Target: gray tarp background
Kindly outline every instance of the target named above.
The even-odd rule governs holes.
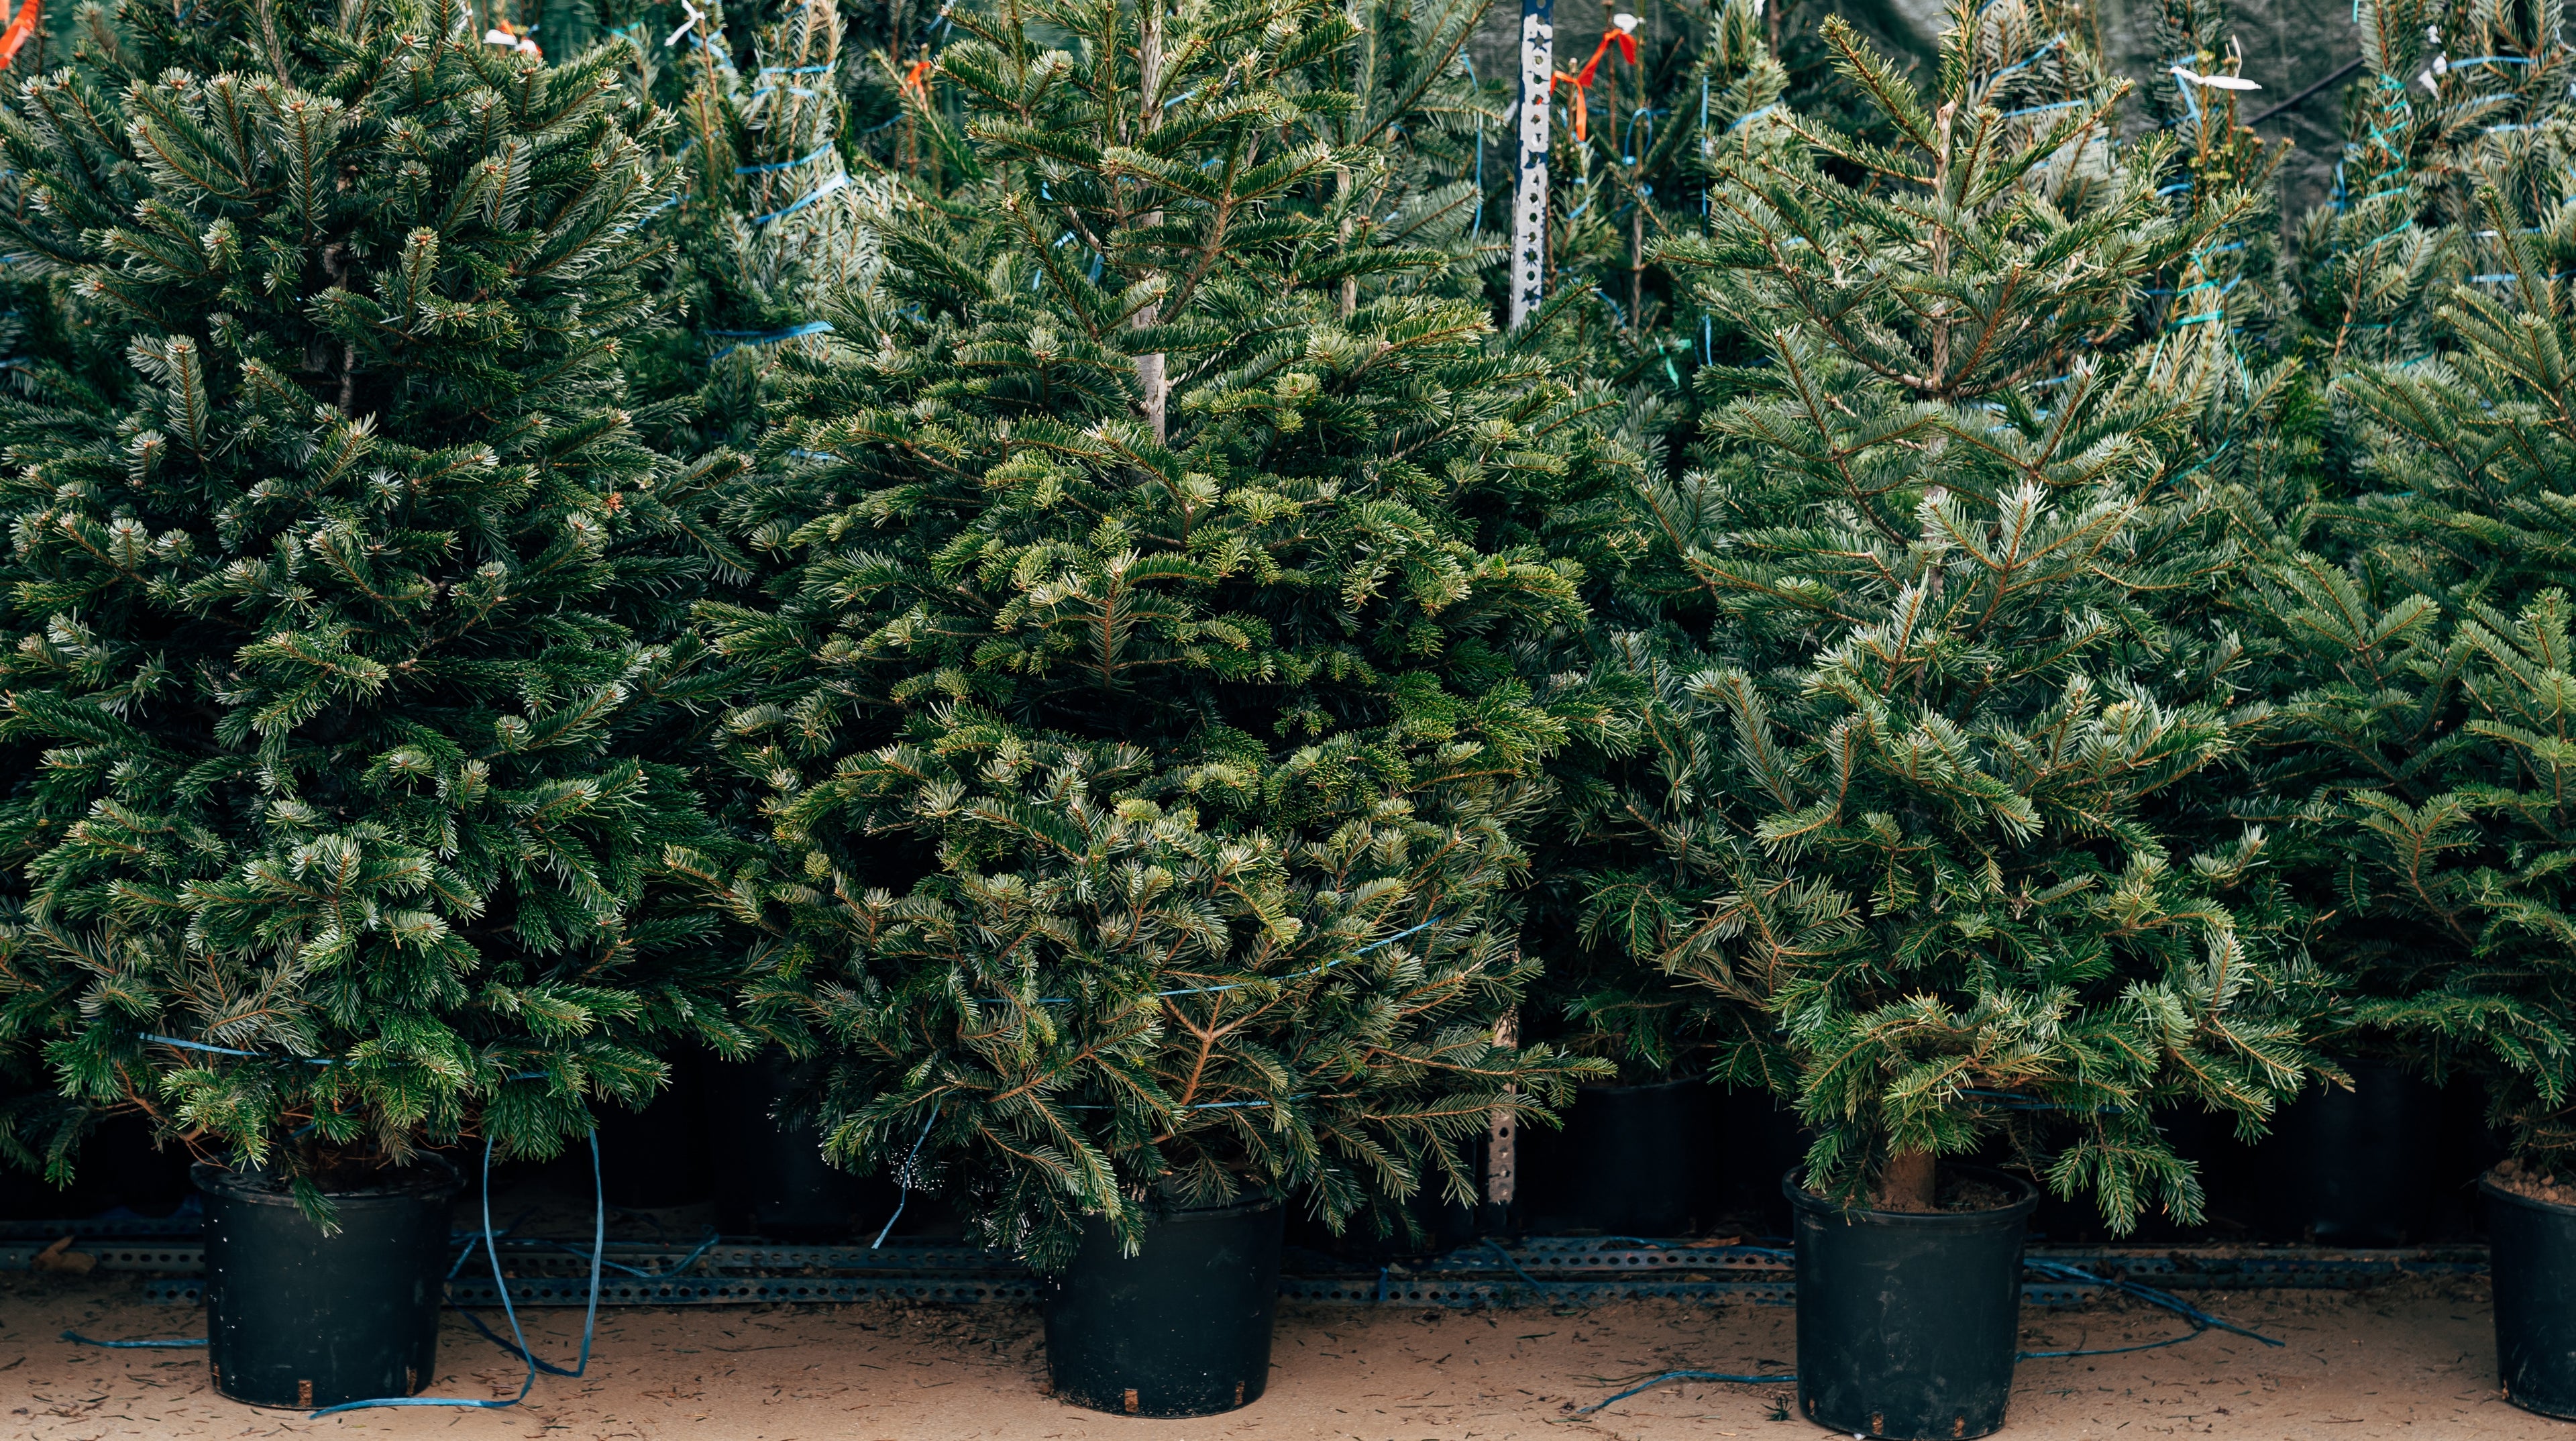
[[[2244,74],[2266,88],[2246,99],[2241,113],[2254,116],[2334,73],[2360,54],[2351,0],[2236,0],[2233,29],[2245,53]],[[2296,147],[2283,167],[2285,220],[2323,199],[2341,149],[2341,105],[2348,78],[2255,128],[2267,139],[2291,139]],[[1654,0],[1632,0],[1614,7],[1582,0],[1559,0],[1555,8],[1558,68],[1574,70],[1589,56],[1614,8],[1642,15],[1644,36],[1661,41],[1687,28],[1686,10]],[[2101,40],[2114,65],[2140,85],[2174,83],[2165,68],[2175,57],[2148,54],[2157,0],[2095,0],[2103,23]],[[1938,0],[1845,0],[1838,8],[1862,28],[1923,56],[1932,53],[1945,17]],[[1490,78],[1515,74],[1519,0],[1496,0],[1470,50],[1477,74]]]

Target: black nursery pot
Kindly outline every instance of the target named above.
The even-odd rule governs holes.
[[[2253,1150],[2247,1189],[2257,1197],[2267,1232],[2283,1240],[2352,1247],[2390,1247],[2417,1243],[2430,1233],[2444,1178],[2428,1160],[2436,1154],[2442,1111],[2440,1092],[2402,1068],[2379,1062],[2346,1061],[2354,1089],[2331,1087],[2305,1094],[2280,1113],[2270,1138]]]
[[[858,1231],[865,1215],[886,1215],[894,1206],[893,1186],[880,1179],[872,1183],[835,1168],[822,1156],[820,1128],[799,1109],[800,1088],[795,1063],[774,1050],[749,1063],[710,1065],[705,1090],[718,1227],[727,1234],[754,1234],[784,1243],[819,1244],[843,1240]]]
[[[1681,1236],[1716,1210],[1711,1179],[1717,1139],[1718,1094],[1706,1081],[1685,1080],[1643,1086],[1582,1086],[1559,1131],[1523,1128],[1520,1182],[1527,1225],[1538,1231],[1575,1230],[1644,1237]]]
[[[2004,1424],[2017,1352],[2022,1248],[2028,1219],[2040,1196],[2035,1186],[2001,1173],[1965,1166],[1944,1168],[1945,1174],[1975,1176],[2020,1197],[2011,1204],[1986,1211],[1923,1213],[1846,1210],[1808,1192],[1795,1168],[1782,1183],[1795,1214],[1797,1372],[1800,1409],[1810,1420],[1843,1434],[1901,1441],[1951,1441],[1990,1434]]]
[[[2576,1207],[2533,1199],[2499,1187],[2490,1178],[2478,1187],[2485,1200],[2499,1378],[2506,1398],[2519,1408],[2554,1417],[2576,1419]]]
[[[260,1406],[309,1408],[416,1393],[433,1377],[449,1228],[449,1204],[462,1185],[453,1168],[433,1158],[416,1169],[388,1178],[382,1188],[333,1194],[339,1230],[327,1236],[297,1209],[289,1193],[214,1164],[197,1163],[193,1177],[205,1198],[204,1253],[209,1358],[216,1390],[228,1398]]]
[[[595,1111],[603,1196],[611,1206],[636,1209],[661,1209],[701,1203],[712,1199],[715,1184],[706,1113],[705,1060],[685,1051],[672,1057],[670,1082],[640,1111],[610,1104]]]
[[[1124,1258],[1107,1222],[1087,1223],[1071,1266],[1047,1282],[1045,1325],[1052,1390],[1057,1397],[1098,1411],[1152,1417],[1199,1417],[1231,1411],[1259,1399],[1266,1387],[1279,1283],[1284,1212],[1275,1200],[1259,1198],[1223,1207],[1173,1211],[1149,1221],[1139,1255]]]

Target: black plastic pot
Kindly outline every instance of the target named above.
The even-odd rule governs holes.
[[[298,1210],[288,1192],[213,1164],[196,1164],[193,1176],[205,1199],[204,1245],[209,1356],[215,1388],[227,1398],[262,1406],[312,1408],[361,1399],[413,1395],[433,1377],[449,1228],[449,1203],[462,1185],[452,1166],[436,1160],[387,1180],[382,1189],[334,1193],[338,1230],[327,1235]]]
[[[1558,1131],[1534,1126],[1521,1129],[1518,1181],[1525,1224],[1535,1232],[1589,1232],[1648,1237],[1682,1235],[1711,1218],[1716,1209],[1713,1160],[1719,1153],[1717,1091],[1705,1081],[1687,1080],[1635,1086],[1583,1086]]]
[[[1265,1198],[1218,1208],[1174,1211],[1150,1221],[1138,1256],[1126,1258],[1105,1221],[1088,1225],[1070,1267],[1046,1283],[1045,1324],[1052,1389],[1059,1398],[1102,1412],[1155,1417],[1205,1416],[1237,1409],[1259,1399],[1266,1387],[1279,1283],[1283,1209]]]
[[[2499,1379],[2506,1399],[2523,1409],[2555,1417],[2576,1419],[2576,1207],[2523,1197],[2484,1179],[2478,1188],[2485,1199]]]
[[[751,1063],[711,1065],[707,1090],[717,1224],[727,1234],[753,1234],[788,1243],[826,1243],[856,1234],[866,1213],[880,1220],[894,1208],[893,1186],[882,1181],[873,1186],[830,1165],[822,1156],[820,1128],[804,1108],[805,1090],[795,1064],[774,1050]]]
[[[2270,1137],[2253,1150],[2245,1182],[2266,1233],[2279,1240],[2334,1246],[2385,1247],[2413,1244],[2430,1235],[2443,1184],[2442,1174],[2430,1163],[2438,1148],[2442,1111],[2440,1092],[2398,1066],[2371,1061],[2346,1061],[2355,1088],[2328,1087],[2306,1093],[2279,1114]]]
[[[1842,1209],[1806,1190],[1795,1168],[1782,1183],[1795,1215],[1797,1370],[1800,1407],[1810,1420],[1844,1434],[1902,1441],[1953,1441],[1990,1434],[2004,1424],[2017,1351],[2022,1246],[2039,1190],[2019,1179],[1977,1167],[1944,1167],[1946,1176],[1973,1175],[2020,1197],[2001,1209],[1971,1212],[1908,1213]]]
[[[670,1081],[641,1111],[610,1104],[594,1112],[599,1145],[602,1191],[609,1205],[635,1209],[655,1209],[697,1204],[712,1199],[715,1189],[706,1104],[705,1060],[685,1052],[673,1057]]]

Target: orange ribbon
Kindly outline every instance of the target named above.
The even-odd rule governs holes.
[[[1578,86],[1587,87],[1592,83],[1598,67],[1613,43],[1618,46],[1626,63],[1635,68],[1638,62],[1636,41],[1630,32],[1613,28],[1604,32],[1594,53],[1574,79]]]
[[[933,67],[934,63],[931,59],[926,58],[913,62],[907,70],[901,82],[901,88],[913,91],[926,97],[926,76]]]
[[[1573,132],[1578,143],[1588,139],[1588,109],[1585,92],[1596,77],[1598,68],[1614,43],[1618,47],[1624,60],[1633,67],[1638,64],[1636,40],[1628,31],[1613,28],[1604,32],[1594,53],[1580,71],[1574,74],[1558,71],[1551,77],[1551,94],[1557,85],[1571,89],[1574,112]]]
[[[38,24],[40,0],[24,0],[5,30],[0,30],[0,69],[6,69],[35,32]]]
[[[1560,86],[1571,89],[1574,114],[1573,132],[1577,142],[1587,140],[1587,110],[1584,83],[1574,75],[1558,70],[1552,77],[1552,88]]]

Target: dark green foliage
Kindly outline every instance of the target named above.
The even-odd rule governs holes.
[[[760,1014],[784,1033],[809,1026],[835,1059],[826,1112],[835,1155],[959,1193],[988,1236],[1053,1264],[1086,1213],[1133,1233],[1153,1203],[1290,1191],[1337,1224],[1373,1195],[1474,1197],[1473,1144],[1495,1114],[1549,1107],[1594,1066],[1496,1039],[1536,961],[1520,953],[1508,890],[1543,792],[1535,767],[1595,710],[1532,672],[1533,646],[1583,620],[1552,516],[1585,500],[1579,400],[1537,365],[1501,351],[1480,305],[1454,298],[1450,266],[1473,210],[1457,194],[1413,192],[1374,112],[1335,87],[1360,44],[1339,9],[1302,0],[1195,7],[1144,37],[1133,9],[1080,1],[965,15],[941,71],[967,97],[977,189],[902,202],[884,233],[885,268],[844,298],[826,356],[797,370],[740,529],[778,568],[773,607],[710,609],[724,652],[769,680],[767,698],[733,718],[745,774],[769,785],[787,877],[732,876],[726,899],[779,937]]]
[[[2455,287],[2436,321],[2460,348],[2441,362],[2352,368],[2337,385],[2368,458],[2356,499],[2322,508],[2308,549],[2284,548],[2248,607],[2284,691],[2269,735],[2278,792],[2301,810],[2317,849],[2312,884],[2335,919],[2322,944],[2335,976],[2315,994],[2312,1027],[2346,1053],[2393,1052],[2437,1075],[2464,1068],[2487,1081],[2491,1115],[2521,1157],[2550,1168],[2576,1155],[2566,881],[2567,565],[2576,506],[2564,487],[2576,440],[2569,411],[2571,326],[2564,279],[2571,243],[2556,225],[2501,242],[2512,285]],[[2489,216],[2510,218],[2512,202],[2489,190]]]
[[[1618,658],[1652,693],[1640,750],[1599,815],[1606,855],[1589,921],[1594,935],[1675,978],[1694,1010],[1668,1019],[1720,1077],[1788,1093],[1818,1132],[1810,1181],[1831,1194],[1928,1205],[1921,1157],[1961,1155],[2009,1139],[2061,1194],[2090,1192],[2119,1227],[2148,1205],[2195,1216],[2199,1185],[2156,1129],[2154,1110],[2181,1103],[2256,1120],[2299,1084],[2307,1063],[2279,996],[2285,970],[2255,832],[2196,856],[2173,845],[2168,815],[2183,787],[2236,752],[2228,638],[2184,619],[2238,562],[2208,512],[2200,420],[2249,379],[2229,340],[2223,291],[2192,316],[2136,313],[2137,292],[2168,276],[2194,287],[2248,203],[2158,197],[2177,159],[2171,139],[2113,140],[2108,86],[2067,107],[2004,106],[1986,27],[2017,23],[2000,5],[1958,8],[1935,90],[1922,96],[1842,27],[1826,27],[1897,141],[1881,146],[1800,116],[1793,144],[1747,142],[1733,152],[1711,233],[1662,253],[1707,272],[1706,299],[1767,349],[1764,365],[1701,372],[1717,409],[1704,467],[1635,494],[1639,588],[1669,598],[1655,626],[1621,643]]]
[[[80,434],[10,421],[7,693],[0,736],[44,751],[36,783],[9,796],[0,831],[29,892],[7,935],[0,1030],[37,1041],[65,1091],[98,1108],[136,1108],[199,1151],[308,1177],[483,1131],[510,1153],[547,1154],[585,1126],[585,1095],[644,1096],[660,1082],[656,1045],[680,1032],[737,1047],[721,1006],[730,968],[658,875],[703,826],[687,779],[641,743],[706,701],[689,646],[666,642],[672,598],[703,565],[670,536],[657,496],[692,480],[638,443],[622,404],[620,345],[647,317],[650,113],[621,88],[613,49],[558,67],[482,44],[447,0],[320,9],[216,0],[183,25],[145,3],[97,18],[81,64],[31,84],[0,118],[0,140],[36,203],[9,211],[5,240],[127,338],[132,395]],[[180,1049],[150,1035],[252,1054]]]

